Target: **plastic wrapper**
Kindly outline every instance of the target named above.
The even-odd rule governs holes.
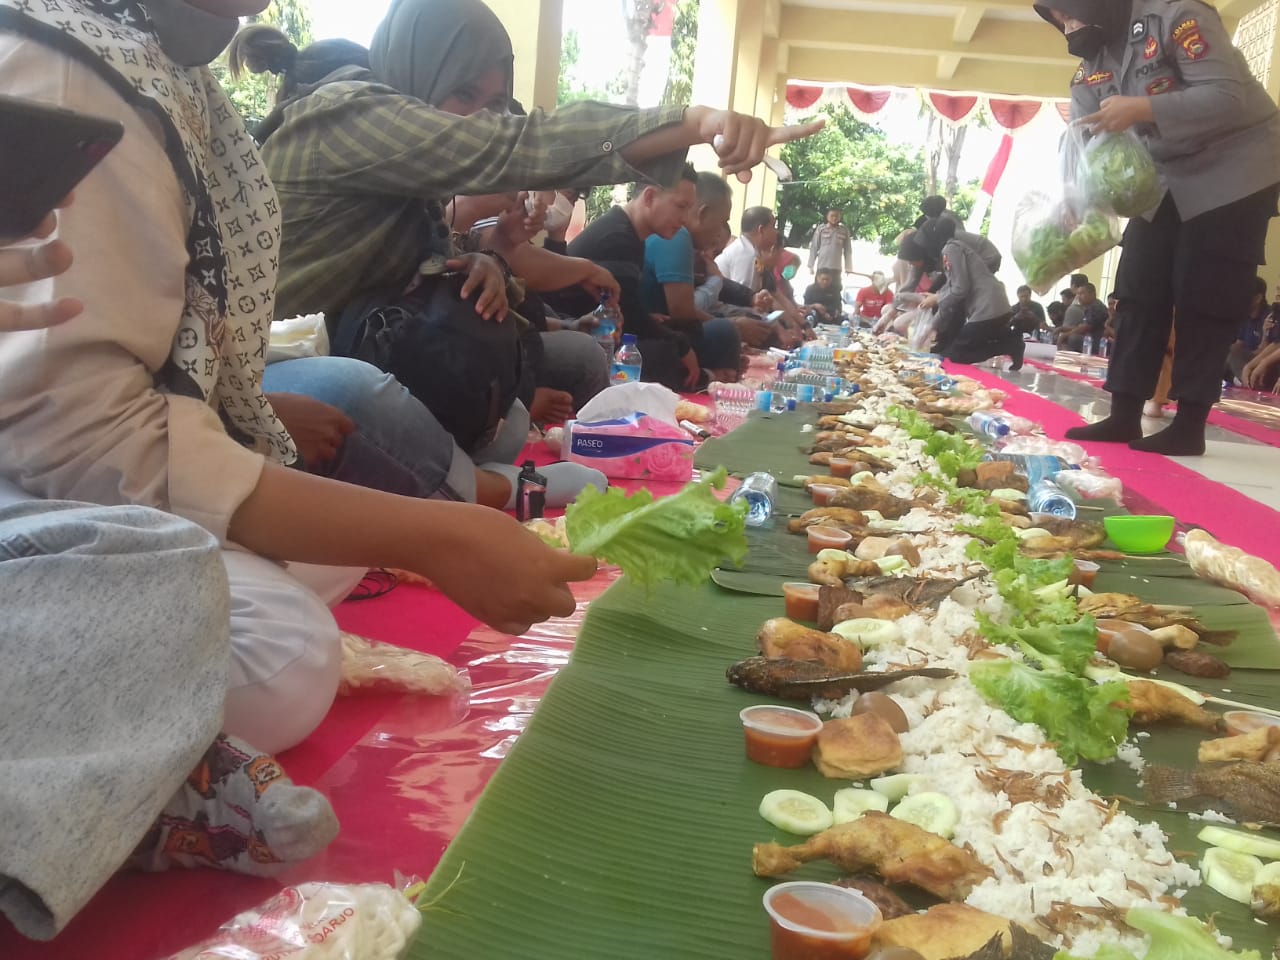
[[[173,955],[169,960],[399,960],[406,954],[422,921],[419,911],[401,892],[386,884],[371,883],[347,885],[324,883],[306,883],[285,889],[262,905],[235,916],[206,941]]]
[[[294,359],[330,355],[330,346],[324,314],[311,314],[272,322],[268,349],[267,364]]]
[[[999,453],[1039,456],[1055,456],[1069,464],[1082,465],[1090,461],[1086,452],[1079,444],[1068,441],[1056,441],[1042,435],[1038,436],[1028,435],[1031,431],[1018,429],[1010,420],[1009,426],[1013,435],[999,445]],[[1017,418],[1024,424],[1031,422],[1021,418]],[[1001,412],[1002,419],[1008,416]]]
[[[1182,538],[1186,557],[1197,576],[1242,593],[1258,604],[1272,608],[1280,608],[1280,572],[1271,564],[1238,548],[1223,544],[1203,529],[1192,529]]]
[[[1052,189],[1031,191],[1023,197],[1015,211],[1011,252],[1029,287],[1041,295],[1047,294],[1063,276],[1091,262],[1118,244],[1121,238],[1118,219],[1112,209],[1091,199],[1086,178],[1084,127],[1078,123],[1069,125],[1063,139],[1059,159],[1059,183]]]
[[[1122,503],[1123,485],[1119,479],[1097,471],[1083,470],[1063,470],[1054,475],[1054,482],[1066,491],[1075,493],[1084,499],[1096,499],[1107,498],[1114,499],[1118,504]]]
[[[369,640],[348,632],[341,632],[342,660],[339,693],[345,695],[373,692],[397,692],[441,696],[463,692],[470,688],[469,677],[443,660],[430,654]]]
[[[1163,198],[1164,190],[1150,154],[1143,142],[1131,129],[1120,133],[1102,133],[1088,138],[1083,155],[1084,178],[1090,203],[1100,207],[1110,207],[1120,218],[1141,216],[1156,208]]]
[[[911,348],[917,350],[926,350],[932,343],[936,329],[936,311],[915,309],[902,314],[895,322],[894,329],[899,329],[904,319],[906,320],[906,335]]]

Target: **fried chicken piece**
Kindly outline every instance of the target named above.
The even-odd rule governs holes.
[[[1272,749],[1280,745],[1280,727],[1268,726],[1259,728],[1247,734],[1209,740],[1200,743],[1198,754],[1198,759],[1200,763],[1242,760],[1263,761]]]
[[[872,868],[888,883],[910,883],[943,899],[964,900],[975,887],[994,874],[970,852],[914,825],[877,811],[871,811],[851,822],[835,826],[798,845],[787,847],[774,843],[757,844],[753,851],[753,871],[759,877],[777,877],[792,872],[805,863],[817,860],[829,860],[848,873]]]
[[[859,560],[847,554],[845,559],[816,560],[807,568],[810,582],[826,586],[837,587],[844,586],[844,577],[867,577],[881,574],[880,566],[873,561]]]
[[[829,631],[835,624],[862,616],[861,612],[849,616],[841,616],[841,611],[848,607],[859,607],[864,597],[858,592],[841,587],[829,586],[821,586],[819,592],[818,629]]]
[[[948,903],[935,906],[923,914],[915,914],[886,921],[875,934],[875,943],[882,947],[898,946],[915,950],[926,960],[950,960],[984,955],[983,948],[993,940],[999,940],[998,957],[1005,957],[1011,934],[1010,922],[1001,918],[961,903]]]
[[[1135,679],[1127,681],[1130,697],[1129,705],[1133,712],[1133,723],[1143,725],[1172,721],[1179,721],[1211,731],[1220,731],[1223,723],[1221,717],[1202,708],[1186,697],[1168,687],[1148,681]]]
[[[765,657],[818,662],[830,668],[855,672],[861,669],[862,657],[857,645],[838,636],[805,627],[785,618],[776,618],[768,621],[763,625],[757,637],[758,648]]]
[[[1081,614],[1089,614],[1098,619],[1121,619],[1153,629],[1174,625],[1182,625],[1194,631],[1201,641],[1226,646],[1236,635],[1237,631],[1209,631],[1194,617],[1161,609],[1146,603],[1134,596],[1116,593],[1096,593],[1080,599],[1078,607]]]
[[[873,903],[879,909],[885,921],[915,914],[915,910],[885,885],[865,875],[859,875],[840,879],[834,882],[835,886],[856,890]]]
[[[855,780],[884,773],[897,767],[902,763],[903,755],[898,735],[886,720],[876,714],[868,712],[826,722],[819,734],[813,753],[813,763],[823,776],[833,779]]]
[[[791,533],[802,534],[811,526],[818,525],[838,525],[847,524],[851,526],[862,527],[866,525],[868,519],[860,511],[848,508],[832,507],[820,507],[805,512],[800,517],[789,520],[788,529]]]
[[[810,475],[802,486],[806,493],[811,493],[811,488],[815,485],[820,485],[835,486],[847,488],[852,485],[850,480],[846,478],[840,478],[829,475]]]

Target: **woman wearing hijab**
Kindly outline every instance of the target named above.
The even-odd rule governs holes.
[[[312,69],[314,48],[299,51],[262,31],[246,31],[232,50],[233,63],[283,74],[282,103],[260,128],[264,158],[282,199],[284,230],[277,316],[319,311],[336,318],[362,297],[399,295],[425,265],[436,271],[452,254],[443,206],[451,196],[557,188],[566,183],[597,185],[640,180],[666,186],[678,179],[688,146],[722,137],[720,166],[728,174],[750,169],[768,145],[809,135],[817,126],[775,130],[753,118],[703,107],[665,107],[645,110],[592,103],[572,104],[552,115],[512,116],[507,111],[512,89],[513,51],[504,26],[481,0],[394,0],[368,51],[368,63]]]
[[[1117,278],[1119,330],[1105,388],[1112,394],[1111,414],[1106,420],[1067,432],[1073,439],[1128,443],[1134,449],[1171,455],[1203,455],[1208,412],[1221,393],[1221,375],[1239,318],[1247,312],[1252,280],[1264,256],[1266,234],[1280,194],[1280,111],[1251,73],[1215,10],[1198,0],[1055,0],[1035,4],[1035,10],[1065,36],[1069,52],[1082,59],[1071,85],[1072,115],[1097,133],[1133,131],[1147,144],[1166,192],[1158,207],[1128,221]],[[1177,416],[1166,430],[1143,439],[1141,424],[1143,403],[1155,390],[1171,327],[1177,340],[1171,396],[1179,401]]]

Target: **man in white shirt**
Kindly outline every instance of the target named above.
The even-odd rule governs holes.
[[[759,206],[746,209],[741,220],[741,235],[726,248],[716,259],[716,263],[725,279],[745,285],[758,292],[762,287],[761,270],[758,261],[760,257],[774,248],[778,240],[775,215],[768,207]]]

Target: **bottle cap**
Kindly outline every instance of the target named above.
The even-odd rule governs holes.
[[[637,341],[636,335],[632,334],[624,334],[622,337],[622,341],[624,345],[635,345]]]

